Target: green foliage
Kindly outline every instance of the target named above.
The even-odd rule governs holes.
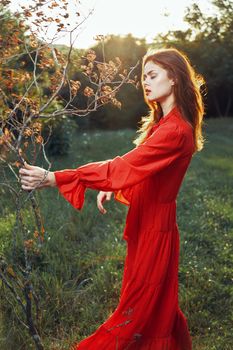
[[[142,91],[137,89],[129,84],[122,87],[117,96],[123,105],[121,110],[107,106],[103,106],[98,112],[90,114],[90,126],[107,129],[134,128],[136,124],[141,118],[142,115],[147,114],[148,107],[144,103]],[[130,34],[123,36],[111,35],[104,45],[104,53],[106,57],[106,60],[113,60],[115,56],[121,59],[123,67],[127,70],[131,67],[135,66],[138,61],[141,63],[141,59],[146,52],[148,47],[144,39],[139,39],[134,37]],[[92,48],[96,51],[98,59],[103,59],[103,49],[101,43]],[[141,64],[140,64],[134,72],[134,76],[136,76],[140,82],[141,72]]]
[[[3,217],[3,215],[0,219],[0,255],[1,255],[10,248],[11,236],[11,232],[13,231],[15,219],[15,215],[13,213],[9,213],[9,214]],[[4,191],[1,194],[2,197],[5,194]]]
[[[44,125],[43,132],[43,136],[47,141],[45,148],[49,156],[63,156],[68,154],[72,140],[72,134],[73,136],[75,131],[78,127],[72,118],[67,118],[64,116],[63,118],[55,119],[50,121]]]
[[[135,89],[136,88],[129,83],[121,88],[121,91],[117,94],[117,98],[121,101],[122,105],[121,110],[109,104],[105,105],[100,108],[95,112],[90,113],[86,127],[90,129],[105,129],[114,130],[128,128],[133,128],[141,118],[142,115],[146,115],[148,112],[148,106],[144,103],[143,99],[142,92]],[[79,119],[77,122],[79,123]]]
[[[127,84],[122,86],[116,96],[122,104],[122,108],[120,109],[110,104],[103,105],[94,112],[92,112],[85,118],[77,118],[77,124],[83,129],[111,129],[134,128],[136,123],[140,120],[141,116],[147,113],[148,108],[144,103],[142,91],[137,89],[131,84]],[[102,42],[92,48],[96,53],[98,62],[104,60],[107,62],[116,58],[119,57],[125,70],[128,72],[131,67],[135,66],[137,62],[141,60],[147,49],[147,46],[145,40],[134,38],[131,34],[124,37],[112,35],[108,38],[104,44],[104,51],[103,49]],[[76,97],[71,104],[77,108],[85,108],[88,99],[83,95],[83,91],[86,85],[91,87],[95,90],[97,86],[90,84],[88,77],[81,73],[80,68],[80,63],[81,51],[74,50],[74,54],[71,60],[74,60],[74,64],[70,64],[72,68],[69,73],[73,81],[81,81],[81,87],[77,93]],[[69,102],[69,91],[67,87],[64,87],[60,94],[65,101]],[[137,77],[140,81],[141,71],[141,64],[135,70],[131,78]]]

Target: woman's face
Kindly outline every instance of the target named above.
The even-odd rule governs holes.
[[[162,102],[163,101],[171,94],[173,90],[174,80],[169,78],[168,79],[167,71],[159,65],[158,65],[151,61],[149,61],[145,64],[144,68],[143,77],[143,88],[147,99],[150,101]]]

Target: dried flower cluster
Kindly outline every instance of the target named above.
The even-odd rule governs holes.
[[[96,59],[97,58],[96,54],[94,50],[89,50],[83,58],[87,63],[80,66],[86,76],[88,76],[90,81],[96,88],[94,89],[89,87],[84,89],[84,95],[89,97],[95,95],[97,99],[98,103],[104,104],[111,103],[117,107],[117,108],[121,108],[121,102],[116,98],[116,94],[123,82],[124,83],[129,83],[133,84],[137,87],[137,76],[135,76],[133,80],[129,78],[130,73],[126,69],[122,69],[122,63],[119,57],[116,57],[115,59],[108,62],[101,62]],[[102,36],[100,39],[98,36],[97,40],[102,40]]]

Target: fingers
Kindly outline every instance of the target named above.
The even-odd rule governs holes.
[[[31,190],[36,189],[41,187],[40,181],[37,180],[29,176],[25,177],[25,176],[20,179],[22,189],[27,190]]]
[[[19,169],[19,178],[22,185],[22,189],[28,190],[39,189],[47,186],[48,184],[48,180],[47,178],[45,169],[35,166],[30,165],[25,162],[23,167]]]
[[[19,171],[19,180],[21,183],[21,188],[25,190],[32,190],[40,187],[41,177],[37,173],[32,170],[28,170],[24,168],[21,168]]]
[[[34,189],[32,188],[31,187],[22,185],[21,187],[23,190],[30,191]]]
[[[34,189],[34,185],[31,177],[30,176],[24,177],[26,176],[22,177],[21,178],[20,180],[21,184],[21,188],[24,190],[32,190]]]
[[[109,201],[111,198],[112,192],[110,192],[100,191],[97,197],[97,206],[99,210],[102,214],[106,214],[107,212],[107,210],[103,207],[103,203],[106,199],[107,200]]]
[[[100,191],[97,197],[97,206],[99,210],[102,214],[106,214],[107,211],[106,210],[103,206],[102,204],[105,199],[106,195],[106,193],[102,191]]]
[[[31,184],[31,183],[33,179],[29,176],[25,177],[26,176],[22,177],[21,178],[20,180],[23,185]]]
[[[24,166],[19,169],[19,173],[22,174],[34,174],[34,172],[40,167],[30,165],[25,162],[24,161]]]
[[[31,169],[34,167],[30,165],[25,161],[24,162],[24,167],[27,169]]]
[[[33,172],[24,168],[20,168],[19,173],[21,175],[29,175]]]

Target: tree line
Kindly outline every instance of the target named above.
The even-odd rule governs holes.
[[[103,55],[103,43],[100,39],[96,45],[91,48],[95,53],[97,61],[113,61],[115,57],[119,57],[126,71],[140,62],[149,47],[155,48],[166,47],[175,47],[186,53],[198,72],[204,76],[207,85],[202,87],[206,109],[206,117],[224,117],[233,115],[232,93],[233,75],[232,68],[233,60],[232,56],[233,48],[232,36],[233,32],[233,3],[228,0],[212,0],[215,15],[207,15],[202,13],[198,5],[194,4],[186,10],[184,19],[189,25],[189,29],[185,31],[177,30],[169,31],[164,35],[160,34],[155,37],[152,43],[148,44],[144,39],[139,39],[130,34],[123,37],[116,35],[111,35],[104,42],[104,59]],[[126,127],[135,128],[142,115],[146,115],[148,109],[143,100],[142,90],[140,84],[141,66],[140,63],[133,73],[135,80],[139,81],[137,90],[132,84],[126,84],[117,92],[116,96],[121,106],[119,110],[119,103],[105,103],[96,111],[90,111],[87,118],[76,118],[77,124],[83,128],[117,129]],[[76,108],[82,108],[86,106],[88,96],[82,92],[88,84],[94,89],[94,84],[90,84],[89,76],[80,68],[84,66],[81,58],[85,50],[73,48],[69,72],[70,79],[73,83],[73,93],[76,93],[71,104]],[[6,20],[0,28],[0,39],[4,47],[4,38],[8,30],[12,32],[12,26],[15,33],[13,43],[18,43],[22,38],[23,32],[28,29],[21,24],[21,28],[17,28],[18,24],[17,19],[13,20],[11,15],[11,25]],[[46,64],[42,62],[41,67],[44,93],[49,96],[52,88],[61,77],[58,71],[54,74],[54,66],[47,70],[47,74],[43,76],[43,70]],[[27,79],[28,72],[33,71],[33,62],[27,53],[10,63],[10,69],[13,65],[16,70],[23,70],[22,78]],[[14,82],[9,70],[2,70],[2,74],[7,82],[5,88],[10,92],[17,94],[21,86],[11,86]],[[58,102],[62,105],[69,103],[70,97],[70,87],[65,85],[60,89]],[[58,55],[69,52],[68,47],[53,45]],[[47,52],[47,66],[50,64],[51,58]],[[81,88],[75,88],[75,82],[81,83]],[[34,104],[38,100],[35,91]],[[38,61],[43,61],[43,57],[38,57]]]

